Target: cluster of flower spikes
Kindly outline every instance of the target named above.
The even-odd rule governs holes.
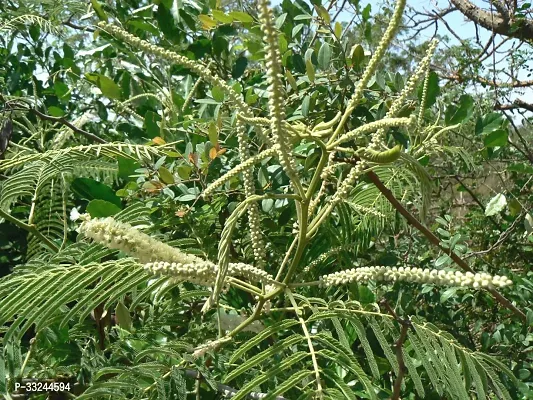
[[[428,76],[429,66],[430,68],[430,62],[438,44],[437,40],[432,40],[429,44],[428,48],[424,57],[414,72],[407,81],[398,98],[394,100],[386,114],[384,119],[389,119],[395,117],[401,110],[408,96],[416,90],[419,80],[423,77]],[[386,129],[381,128],[372,135],[371,142],[368,148],[377,149],[382,141]],[[426,88],[426,92],[423,97],[420,107],[421,111],[417,119],[417,123],[423,114],[425,98],[424,96],[427,96],[427,86],[425,83],[423,88]]]
[[[161,242],[134,228],[129,224],[117,221],[113,217],[101,218],[91,218],[85,214],[79,230],[85,236],[111,249],[119,250],[138,259],[141,263],[145,263],[145,270],[153,274],[170,276],[207,286],[212,286],[217,278],[218,266],[212,262],[204,260],[196,256],[185,253],[180,250]],[[268,283],[273,281],[273,277],[263,270],[244,263],[229,263],[228,276],[241,277],[254,282]]]
[[[373,266],[356,268],[325,275],[319,278],[321,286],[326,287],[337,285],[348,284],[354,282],[365,283],[371,280],[378,281],[392,282],[399,281],[422,283],[450,286],[457,286],[477,288],[503,287],[511,285],[512,281],[507,277],[495,275],[493,276],[487,273],[478,273],[417,268],[418,267],[398,267]]]
[[[197,74],[203,79],[213,85],[218,87],[227,95],[230,100],[244,116],[254,117],[247,105],[243,100],[241,95],[231,88],[224,80],[217,76],[212,74],[209,69],[197,61],[188,59],[188,58],[150,43],[131,34],[117,26],[103,22],[99,22],[99,27],[108,33],[141,50],[147,53],[152,54],[162,59],[185,66]],[[257,266],[260,268],[264,267],[266,259],[265,247],[259,225],[259,209],[255,203],[248,210],[253,251]],[[237,121],[237,134],[239,145],[239,156],[242,162],[246,162],[250,157],[248,143],[244,123]],[[250,197],[254,192],[253,174],[249,168],[243,168],[242,172],[246,197]],[[259,130],[255,132],[267,143],[271,141]]]
[[[341,121],[334,133],[329,144],[333,142],[351,113],[363,98],[364,90],[377,69],[380,61],[383,57],[389,45],[392,41],[401,23],[404,8],[406,4],[406,0],[398,0],[391,20],[375,52],[363,74],[350,101]],[[358,176],[362,174],[367,167],[365,160],[360,160],[350,171],[342,183],[340,184],[336,193],[332,199],[332,204],[336,204],[343,200],[349,193]],[[378,131],[386,127],[384,125],[389,123],[389,118],[385,122],[381,121],[382,127],[377,127]],[[359,136],[359,131],[355,130],[354,132],[350,132],[346,139],[351,135],[355,136]],[[365,130],[371,128],[363,126]],[[341,141],[340,138],[337,142]]]

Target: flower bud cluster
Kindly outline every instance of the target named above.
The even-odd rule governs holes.
[[[386,118],[390,118],[396,116],[401,109],[405,101],[412,92],[414,92],[421,77],[425,75],[428,71],[431,59],[436,49],[438,42],[437,40],[432,40],[429,45],[428,49],[424,57],[414,72],[410,77],[401,92],[399,97],[395,99],[385,117]]]
[[[441,285],[480,288],[505,287],[511,285],[512,281],[506,277],[497,275],[493,276],[485,272],[477,273],[455,271],[451,271],[405,267],[396,267],[374,266],[372,267],[362,267],[338,272],[320,277],[321,286],[328,287],[334,285],[348,284],[354,282],[365,283],[370,280],[390,282],[401,281]]]
[[[290,138],[284,126],[285,116],[284,105],[284,87],[282,83],[282,71],[278,43],[278,38],[273,21],[274,19],[269,0],[259,0],[258,4],[259,10],[259,15],[262,25],[263,36],[266,43],[265,55],[265,59],[267,70],[267,76],[269,99],[268,103],[271,122],[271,127],[272,137],[274,145],[271,147],[277,151],[280,164],[290,180],[293,187],[303,194],[303,189],[296,171],[296,167],[291,153]]]
[[[235,277],[241,277],[251,282],[269,283],[274,281],[273,276],[263,270],[244,263],[230,263],[228,270],[228,275]]]
[[[348,132],[335,141],[332,146],[336,146],[344,142],[355,139],[361,138],[370,133],[392,127],[407,126],[411,125],[413,122],[413,118],[402,117],[400,118],[387,118],[380,120],[367,123],[353,130]]]
[[[183,252],[159,241],[146,234],[145,234],[134,228],[129,224],[117,221],[111,217],[105,218],[85,218],[85,220],[80,226],[80,233],[93,240],[111,249],[116,249],[135,257],[142,263],[159,260],[165,260],[178,263],[190,264],[204,261],[200,258]]]
[[[243,119],[238,119],[236,124],[239,149],[239,156],[242,163],[237,168],[244,165],[250,165],[239,170],[243,176],[243,184],[246,198],[252,196],[255,192],[253,173],[253,166],[256,161],[256,158],[250,158],[248,139],[246,133],[246,125]],[[266,257],[265,247],[260,228],[260,221],[259,210],[255,202],[248,207],[248,214],[252,247],[256,264],[260,268],[264,268]],[[217,181],[225,182],[224,177],[222,177]],[[276,151],[272,149],[274,154]],[[205,191],[209,191],[208,187]]]
[[[377,217],[384,218],[385,216],[384,214],[380,212],[373,208],[362,206],[358,204],[350,204],[351,207],[363,214],[371,214]]]
[[[332,198],[332,203],[336,204],[340,202],[346,198],[352,189],[357,177],[363,173],[365,169],[366,163],[364,160],[360,160],[350,171],[343,182],[342,182],[334,196]]]
[[[401,23],[404,9],[406,4],[406,0],[396,0],[395,10],[387,28],[383,35],[379,44],[362,76],[348,105],[348,109],[354,109],[356,105],[360,102],[363,97],[363,93],[366,88],[369,81],[377,69],[380,62],[385,54],[388,47],[392,41]]]
[[[415,71],[410,77],[406,83],[399,96],[392,104],[384,118],[391,118],[398,114],[409,95],[416,89],[419,79],[427,73],[430,63],[432,57],[438,43],[435,39],[430,44],[425,56],[420,63]],[[385,132],[385,129],[379,129],[372,137],[372,139],[369,148],[373,149],[377,149],[382,140],[382,138]]]
[[[144,269],[151,274],[158,275],[171,276],[178,279],[186,280],[186,281],[204,286],[214,286],[217,275],[217,270],[215,265],[209,262],[204,262],[192,264],[185,264],[172,262],[172,263],[159,261],[161,262],[154,262],[145,264]]]
[[[187,264],[172,262],[159,261],[145,264],[144,267],[145,271],[155,275],[167,275],[204,286],[214,286],[215,284],[219,268],[216,264],[208,261],[197,262],[192,264]],[[227,277],[241,277],[251,282],[269,283],[273,281],[273,277],[265,271],[243,263],[230,263],[228,269]]]
[[[335,172],[335,171],[338,167],[342,167],[351,165],[351,164],[344,162],[333,163],[333,160],[331,163],[324,168],[321,174],[321,179],[325,181],[330,181],[333,176]],[[333,151],[331,154],[335,154]]]
[[[304,268],[304,272],[308,273],[314,269],[317,266],[324,262],[330,257],[336,255],[341,252],[346,250],[350,250],[353,246],[352,244],[346,245],[346,244],[331,248],[327,251],[321,254],[305,267]]]
[[[213,182],[205,189],[202,195],[206,197],[210,196],[214,191],[216,189],[238,174],[243,173],[253,167],[253,165],[268,157],[276,154],[275,150],[271,148],[260,153],[241,162],[241,163]]]
[[[313,215],[326,191],[327,181],[323,180],[321,184],[320,188],[318,192],[315,196],[310,203],[308,211],[308,216],[313,216]]]

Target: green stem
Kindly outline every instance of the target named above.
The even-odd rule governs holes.
[[[27,224],[12,216],[8,213],[0,209],[0,216],[16,225],[21,228],[32,234],[46,244],[49,248],[55,252],[59,251],[59,247],[49,239],[40,232],[38,230],[33,224]]]
[[[305,322],[301,316],[301,311],[296,302],[294,298],[290,289],[286,289],[285,292],[289,298],[292,305],[300,323],[305,336],[307,340],[308,346],[312,359],[317,387],[317,394],[319,399],[323,399],[323,391],[321,383],[320,374],[320,369],[317,362],[316,353],[314,349],[310,335]]]
[[[320,139],[315,139],[315,141],[321,148],[322,152],[321,157],[306,193],[306,201],[310,201],[315,191],[320,179],[322,172],[328,161],[329,154],[324,143]]]
[[[307,304],[303,304],[297,309],[308,308],[312,308],[312,311],[315,312],[315,310],[322,311],[337,311],[353,313],[365,315],[370,316],[378,316],[378,317],[394,319],[391,315],[382,313],[362,310],[357,310],[346,308],[332,308],[321,306],[316,306],[310,307],[312,306]],[[269,312],[292,312],[296,310],[294,307],[282,307],[278,308],[271,308]]]
[[[261,293],[260,289],[249,284],[248,283],[232,277],[231,276],[228,280],[228,281],[231,285],[242,290],[254,295],[261,295]]]
[[[310,224],[309,231],[308,229],[307,235],[307,239],[310,239],[314,234],[318,228],[333,209],[336,206],[332,203],[329,204],[329,205],[319,211],[319,212],[315,218]]]
[[[280,267],[277,274],[275,279],[276,281],[280,278],[287,263],[294,248],[294,247],[298,242],[298,237],[295,237],[292,242],[291,245],[287,251]]]
[[[227,335],[228,337],[232,337],[244,329],[253,322],[260,316],[263,306],[266,301],[267,300],[261,299],[256,303],[256,308],[252,314],[244,321],[235,328],[229,333]]]
[[[308,214],[309,201],[307,200],[301,204],[301,211],[299,225],[298,246],[294,257],[287,273],[282,283],[287,284],[290,280],[296,269],[303,254],[308,241],[307,238],[308,220],[307,222]]]

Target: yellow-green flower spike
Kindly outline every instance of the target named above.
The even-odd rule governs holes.
[[[394,100],[384,118],[391,118],[397,115],[399,111],[400,111],[409,95],[414,92],[421,77],[427,74],[430,64],[431,59],[436,49],[438,42],[437,40],[432,40],[424,57],[413,74],[409,78],[401,92],[398,98]],[[373,136],[369,147],[372,149],[377,149],[380,145],[386,129],[382,128],[377,131]]]
[[[269,110],[271,121],[272,138],[282,167],[289,178],[296,191],[303,197],[305,193],[295,169],[294,161],[291,154],[290,142],[288,136],[285,132],[283,125],[285,119],[284,106],[284,91],[281,77],[282,73],[278,43],[278,37],[273,22],[273,14],[268,0],[259,0],[259,10],[263,33],[266,44],[266,53],[265,58],[267,70],[267,76],[269,99]]]
[[[352,112],[361,100],[368,83],[376,71],[379,64],[385,54],[388,47],[392,41],[401,23],[404,9],[406,4],[406,0],[397,0],[393,15],[385,32],[377,48],[364,72],[346,109],[337,127],[330,140],[331,143],[340,133],[343,129],[345,124]]]
[[[241,95],[237,93],[222,79],[214,75],[203,65],[198,61],[189,59],[176,53],[152,44],[133,35],[118,26],[103,22],[99,22],[98,26],[110,34],[139,49],[147,53],[152,54],[160,58],[170,62],[182,65],[194,72],[206,81],[221,88],[231,101],[243,112],[247,114],[251,114],[248,106],[243,100]]]

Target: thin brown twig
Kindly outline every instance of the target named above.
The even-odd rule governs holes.
[[[390,400],[400,400],[402,382],[405,376],[406,368],[404,359],[403,354],[403,345],[407,337],[408,330],[411,326],[411,322],[407,319],[400,318],[393,309],[387,301],[384,299],[379,303],[384,306],[388,312],[401,326],[400,336],[394,345],[397,360],[398,364],[398,374],[394,382],[392,395]]]
[[[107,141],[92,133],[86,131],[77,127],[68,121],[63,118],[59,117],[55,117],[41,113],[41,112],[33,108],[29,108],[29,111],[36,115],[41,119],[62,124],[66,126],[76,133],[80,134],[93,141],[100,143],[107,143]]]
[[[513,222],[505,231],[501,233],[497,241],[487,249],[482,251],[474,252],[469,254],[464,257],[466,259],[471,257],[476,256],[487,254],[491,252],[496,248],[502,244],[517,227],[522,220],[526,213],[523,213],[517,217]]]
[[[371,181],[391,204],[404,218],[430,241],[434,245],[446,253],[449,253],[449,250],[443,247],[440,243],[440,239],[408,211],[396,198],[389,188],[387,188],[376,173],[372,171],[368,171],[366,174]],[[486,288],[487,291],[503,306],[508,309],[514,314],[519,317],[522,321],[526,321],[526,316],[524,312],[519,309],[509,300],[500,293],[494,288]],[[474,273],[474,271],[465,260],[464,260],[452,251],[449,255],[456,264],[465,271]],[[347,161],[352,164],[359,162],[360,160],[356,155],[353,158]]]

